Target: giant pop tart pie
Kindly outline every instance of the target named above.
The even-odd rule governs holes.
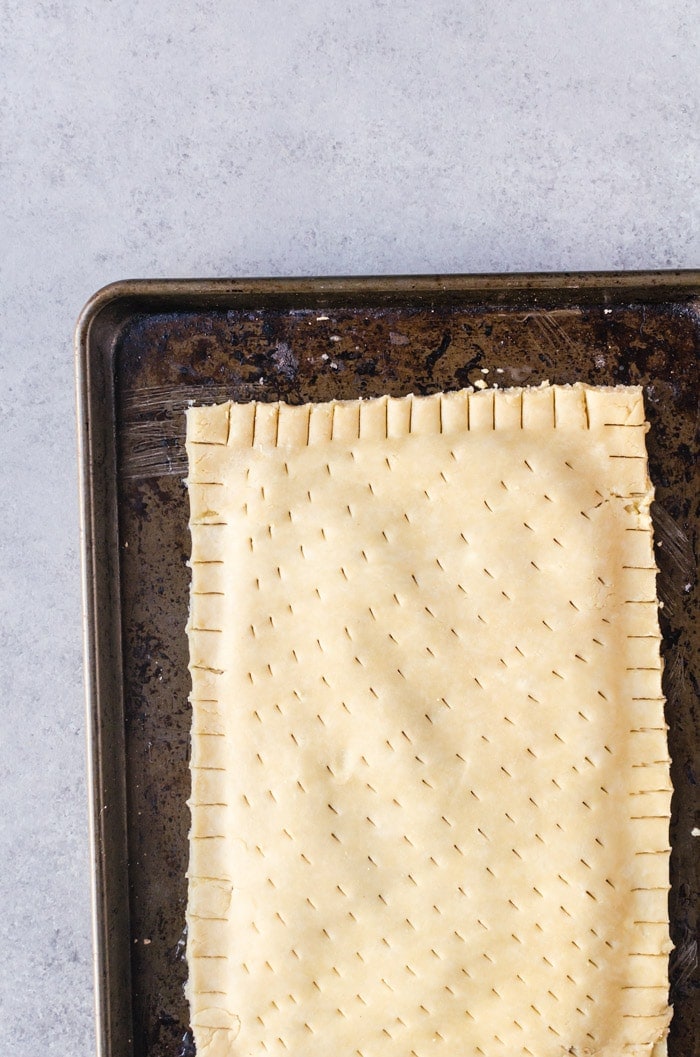
[[[234,403],[190,409],[187,420],[192,547],[192,588],[189,633],[193,694],[191,826],[187,948],[191,1018],[199,1057],[563,1057],[657,1057],[666,1052],[670,772],[661,688],[659,637],[642,391],[635,387],[601,389],[576,385],[302,405]]]

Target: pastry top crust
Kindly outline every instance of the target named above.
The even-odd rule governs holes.
[[[199,1057],[239,1057],[266,1052],[401,1057],[445,1053],[660,1057],[670,1013],[667,1006],[669,777],[663,702],[642,389],[602,389],[576,385],[302,405],[250,403],[191,408],[187,423],[192,544],[192,603],[189,627],[193,714],[188,936],[189,994]]]

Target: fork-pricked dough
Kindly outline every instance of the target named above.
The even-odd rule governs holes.
[[[192,542],[192,603],[189,630],[193,695],[191,830],[188,919],[189,998],[199,1057],[252,1057],[259,1054],[354,1057],[655,1055],[664,1053],[667,1023],[669,773],[660,674],[659,638],[642,393],[640,388],[548,387],[311,405],[226,404],[189,410],[187,433]]]

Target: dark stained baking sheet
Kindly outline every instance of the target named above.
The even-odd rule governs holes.
[[[184,983],[189,725],[186,623],[189,585],[184,408],[190,403],[227,399],[301,402],[451,390],[482,382],[500,387],[575,382],[643,385],[651,429],[648,439],[651,475],[656,487],[655,522],[669,733],[673,780],[671,928],[676,950],[671,959],[671,996],[675,1006],[669,1057],[693,1055],[700,1030],[696,942],[698,893],[696,792],[700,774],[698,755],[698,595],[696,584],[700,513],[697,467],[698,441],[700,274],[661,273],[471,276],[296,280],[138,281],[116,284],[96,294],[81,316],[76,334],[82,474],[87,669],[93,839],[99,1057],[192,1057]]]

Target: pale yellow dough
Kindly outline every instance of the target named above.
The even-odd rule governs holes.
[[[188,922],[189,1001],[199,1057],[468,1057],[657,1056],[664,1053],[667,1024],[669,762],[661,691],[659,637],[642,394],[639,388],[597,389],[577,385],[301,406],[253,404],[192,408],[187,423],[192,543],[192,603],[189,633],[193,688],[192,779]]]

